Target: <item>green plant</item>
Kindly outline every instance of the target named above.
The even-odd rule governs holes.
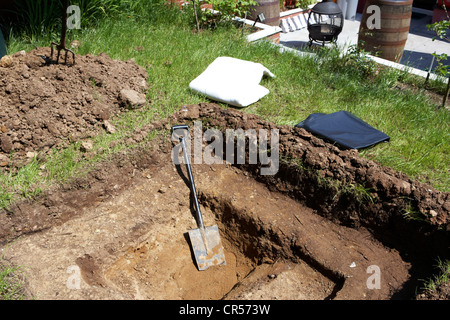
[[[435,69],[441,76],[449,78],[447,81],[447,87],[445,91],[442,104],[442,108],[445,108],[446,103],[449,93],[450,89],[450,65],[446,65],[443,61],[447,60],[448,57],[447,54],[441,54],[439,55],[435,53],[433,55],[436,59],[438,63]],[[436,22],[427,26],[428,29],[433,31],[437,34],[433,38],[433,42],[438,36],[441,40],[442,39],[450,42],[450,38],[447,34],[450,27],[450,18],[446,8],[445,4],[442,5],[448,19]]]
[[[15,21],[13,24],[15,29],[24,31],[27,33],[35,34],[44,33],[48,31],[58,31],[61,24],[61,16],[62,10],[61,1],[51,0],[16,0],[13,8],[7,11],[12,13]],[[143,6],[143,1],[121,0],[72,0],[69,4],[79,6],[81,15],[82,28],[95,25],[99,21],[105,18],[136,11],[137,6]]]
[[[426,293],[433,293],[441,286],[449,282],[450,280],[450,260],[447,260],[443,261],[439,258],[437,261],[438,274],[434,276],[433,277],[426,280],[423,285],[422,290]]]
[[[448,55],[444,53],[439,55],[435,53],[433,53],[433,55],[436,59],[438,64],[435,68],[435,71],[442,76],[448,78],[447,82],[447,86],[445,91],[441,107],[445,108],[446,103],[448,95],[449,95],[450,87],[450,65],[446,65],[443,61],[447,61]]]
[[[0,265],[0,300],[19,300],[23,299],[23,292],[22,294],[23,281],[20,276],[21,271],[22,272],[20,267],[4,266]]]
[[[61,14],[61,5],[60,1],[46,0],[24,0],[15,2],[15,7],[11,10],[16,16],[18,23],[18,29],[24,29],[31,33],[37,33],[44,32],[45,29],[53,29],[58,25]]]
[[[445,4],[443,4],[443,8],[446,14],[447,18],[447,20],[443,20],[427,25],[427,29],[434,31],[437,35],[433,38],[439,37],[440,39],[444,39],[450,42],[450,38],[447,34],[448,31],[450,27],[450,18],[446,8]]]
[[[367,57],[367,53],[362,47],[355,44],[354,45],[350,45],[346,53],[345,58],[348,64],[354,66],[358,70],[365,76],[370,76],[374,75],[377,69],[377,64],[371,59]]]
[[[359,46],[355,44],[348,46],[347,50],[343,52],[338,46],[320,47],[317,53],[318,60],[317,63],[322,64],[324,68],[329,68],[334,72],[342,75],[345,74],[350,75],[356,79],[358,78],[365,79],[372,79],[377,73],[378,67],[377,63],[368,57],[366,51]]]
[[[229,22],[235,17],[245,17],[254,9],[252,8],[258,4],[255,0],[208,0],[204,1],[204,3],[212,6],[213,11],[209,10],[201,10],[199,4],[195,5],[195,0],[194,1],[194,10],[196,10],[199,22],[203,27],[213,27],[220,23],[225,22]]]
[[[425,215],[421,213],[417,208],[416,210],[414,206],[412,203],[408,203],[405,208],[402,215],[407,220],[413,221],[422,222],[428,223],[429,221],[425,216]]]
[[[317,2],[316,0],[297,0],[296,3],[296,7],[299,8],[305,9],[309,7],[308,6]]]
[[[0,300],[21,300],[26,298],[24,291],[24,272],[23,267],[13,265],[4,259],[3,253],[0,257]]]
[[[374,204],[375,200],[371,193],[372,190],[370,188],[366,188],[363,186],[357,183],[356,184],[350,183],[347,187],[347,192],[353,195],[358,202],[363,203],[370,203]]]
[[[362,203],[374,203],[375,201],[374,197],[371,194],[371,188],[366,188],[360,184],[356,183],[347,183],[340,180],[335,179],[328,177],[323,177],[322,173],[319,169],[317,172],[317,180],[318,184],[326,188],[331,189],[334,193],[333,200],[342,196],[343,195],[348,195],[354,198],[357,202]]]

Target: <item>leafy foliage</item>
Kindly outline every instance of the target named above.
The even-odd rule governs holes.
[[[18,28],[24,29],[32,33],[42,32],[47,28],[51,29],[57,26],[61,13],[61,1],[45,0],[23,0],[16,2],[13,11],[19,22],[18,24]]]
[[[39,33],[43,33],[47,31],[58,31],[61,25],[61,15],[63,10],[61,1],[53,0],[18,0],[14,2],[14,7],[7,11],[12,18],[15,31],[23,31],[34,34]],[[142,1],[123,0],[71,0],[69,5],[76,5],[80,7],[82,27],[91,26],[95,24],[102,19],[129,12],[134,11],[135,7],[142,4]],[[156,1],[149,1],[149,4]]]
[[[250,14],[253,8],[258,3],[254,0],[207,0],[203,2],[207,5],[211,5],[214,11],[208,10],[202,10],[198,3],[196,7],[200,22],[203,27],[213,27],[220,23],[225,22],[230,22],[235,16],[244,17]]]
[[[297,0],[296,3],[296,7],[306,9],[308,6],[317,2],[316,0]]]
[[[448,19],[446,20],[439,21],[427,26],[428,29],[433,31],[437,34],[433,38],[433,42],[438,36],[441,40],[442,39],[450,42],[450,38],[447,34],[450,27],[450,18],[446,8],[445,4],[442,5]],[[433,55],[436,59],[438,63],[435,69],[436,72],[445,77],[449,77],[446,91],[444,95],[442,106],[444,108],[446,103],[450,88],[450,65],[446,65],[443,61],[446,61],[448,57],[445,53],[439,55],[435,53]]]
[[[23,290],[24,282],[24,277],[22,267],[18,266],[13,266],[8,263],[0,256],[0,300],[20,300],[25,299],[24,288]]]

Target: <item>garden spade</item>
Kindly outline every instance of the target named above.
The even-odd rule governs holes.
[[[196,212],[196,216],[198,227],[197,229],[193,229],[188,231],[189,236],[196,261],[197,266],[200,271],[205,270],[212,266],[219,265],[226,265],[223,247],[221,241],[217,225],[206,227],[204,225],[203,219],[198,200],[190,163],[186,148],[185,136],[180,134],[179,139],[183,152],[185,162],[189,177],[191,190],[193,194]],[[188,125],[178,125],[173,127],[172,126],[172,131],[179,130],[186,130],[188,135]]]

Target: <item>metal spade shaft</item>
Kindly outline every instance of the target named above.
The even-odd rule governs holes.
[[[186,165],[186,166],[191,184],[191,190],[194,196],[194,202],[196,209],[196,213],[197,223],[200,230],[205,247],[208,253],[209,253],[208,243],[207,242],[204,224],[202,215],[197,196],[197,194],[194,181],[190,164],[189,158],[186,151],[186,145],[184,136],[180,138],[180,142],[183,150],[183,154]]]
[[[187,152],[185,136],[183,135],[178,138],[183,151],[184,158],[190,181],[190,189],[194,196],[194,200],[196,212],[196,217],[198,228],[189,230],[189,236],[196,262],[199,270],[205,270],[212,266],[222,265],[226,265],[224,252],[219,233],[218,226],[216,225],[205,227],[204,224],[202,215],[198,200],[194,181],[190,164],[189,157]],[[179,125],[173,127],[172,130],[186,130],[187,134],[189,129],[187,125]]]

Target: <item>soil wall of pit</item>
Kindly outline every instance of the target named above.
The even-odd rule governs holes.
[[[315,136],[303,129],[286,126],[278,126],[265,121],[254,115],[243,113],[233,109],[225,109],[213,104],[186,105],[169,120],[172,124],[188,123],[192,125],[194,121],[202,121],[204,130],[212,127],[220,129],[225,137],[225,129],[254,129],[279,130],[279,171],[274,175],[260,175],[261,165],[246,164],[237,166],[249,172],[259,181],[263,182],[274,190],[285,193],[302,202],[322,216],[336,223],[355,228],[363,226],[372,231],[384,244],[402,251],[423,256],[438,256],[442,258],[449,256],[449,228],[450,194],[436,190],[428,185],[412,180],[406,175],[361,157],[357,150],[342,149]],[[421,221],[409,220],[406,214],[412,212],[419,216]]]

